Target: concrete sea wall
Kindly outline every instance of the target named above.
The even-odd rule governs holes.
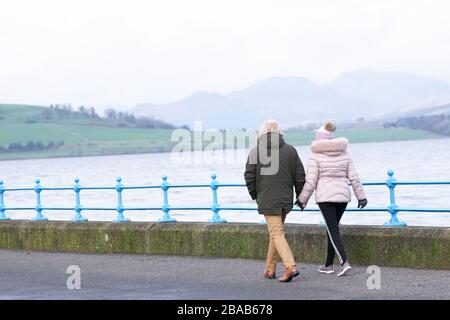
[[[258,259],[265,259],[268,241],[266,225],[240,223],[213,224],[199,223],[169,223],[165,224],[137,222],[123,223],[101,222],[90,222],[78,223],[68,222],[0,221],[0,248],[5,249],[62,252],[179,255]],[[419,227],[391,228],[360,226],[342,226],[341,231],[349,260],[354,264],[402,267],[443,269],[450,269],[450,228]],[[323,262],[326,254],[326,232],[325,227],[314,225],[287,224],[286,234],[291,247],[298,262]]]

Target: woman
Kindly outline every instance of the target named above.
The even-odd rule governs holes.
[[[262,126],[259,132],[257,146],[250,151],[244,176],[249,193],[252,199],[257,201],[259,213],[265,216],[270,238],[264,277],[270,279],[276,279],[276,266],[280,257],[285,267],[283,275],[279,278],[279,282],[288,282],[299,275],[294,258],[285,236],[283,224],[288,213],[292,210],[294,197],[293,188],[295,188],[296,196],[300,194],[305,181],[305,171],[295,148],[285,142],[278,124],[275,120],[267,120]]]
[[[297,202],[302,211],[305,208],[313,192],[315,191],[315,199],[323,215],[326,224],[328,241],[328,250],[326,263],[318,268],[319,273],[331,274],[335,272],[332,265],[336,253],[340,262],[340,268],[337,276],[345,275],[351,268],[346,256],[343,243],[339,231],[339,223],[346,209],[347,205],[351,200],[351,194],[348,181],[350,181],[356,197],[358,201],[358,208],[364,208],[367,204],[366,196],[363,188],[350,156],[347,152],[348,140],[344,138],[334,138],[334,134],[336,127],[333,122],[326,122],[321,128],[316,131],[316,138],[311,145],[311,153],[306,178],[306,182]]]

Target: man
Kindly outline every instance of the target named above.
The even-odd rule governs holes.
[[[249,154],[244,175],[249,194],[258,203],[258,212],[264,216],[267,223],[270,239],[264,278],[271,279],[276,279],[276,266],[280,256],[284,266],[284,274],[279,278],[279,282],[288,282],[299,275],[292,252],[286,240],[283,226],[287,215],[292,210],[294,197],[293,190],[295,188],[296,199],[301,192],[305,181],[305,173],[303,165],[295,148],[284,141],[280,127],[276,120],[267,120],[263,124],[258,134],[257,146],[252,149]]]

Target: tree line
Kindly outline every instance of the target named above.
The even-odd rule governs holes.
[[[69,104],[62,105],[57,104],[51,105],[47,108],[43,109],[40,113],[34,114],[28,117],[25,121],[27,123],[35,123],[41,121],[46,121],[54,119],[80,118],[100,119],[100,116],[96,112],[95,107],[89,107],[79,106],[78,109],[75,109]]]
[[[35,123],[41,121],[47,121],[55,119],[91,119],[95,120],[95,124],[112,127],[130,127],[152,129],[175,129],[176,126],[158,119],[154,119],[153,117],[135,116],[133,113],[118,111],[113,108],[109,108],[104,111],[104,117],[100,116],[96,111],[94,107],[90,107],[80,106],[76,109],[69,104],[54,104],[38,113],[32,115],[25,119],[25,123]]]
[[[35,151],[54,150],[64,145],[63,141],[57,143],[52,141],[51,141],[47,144],[45,144],[39,141],[35,142],[36,141],[29,141],[27,142],[22,144],[21,142],[15,142],[11,143],[6,147],[0,145],[0,153],[13,152],[20,152]]]
[[[401,118],[394,122],[388,122],[383,125],[385,128],[392,127],[405,127],[411,129],[419,129],[431,132],[442,135],[450,136],[450,114],[441,114],[437,115],[423,116],[409,117]]]
[[[112,108],[107,108],[104,113],[106,118],[113,121],[117,122],[117,126],[122,127],[132,126],[137,128],[158,129],[173,129],[177,127],[161,120],[155,119],[151,117],[146,117],[140,116],[138,117],[131,113],[127,112],[117,111]]]

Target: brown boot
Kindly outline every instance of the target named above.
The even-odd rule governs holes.
[[[283,276],[279,278],[279,281],[282,282],[290,282],[293,278],[298,276],[299,275],[299,271],[297,269],[295,265],[293,265],[285,268]]]
[[[276,278],[276,274],[275,271],[272,271],[266,270],[263,275],[264,275],[264,278],[269,279],[274,279]]]

